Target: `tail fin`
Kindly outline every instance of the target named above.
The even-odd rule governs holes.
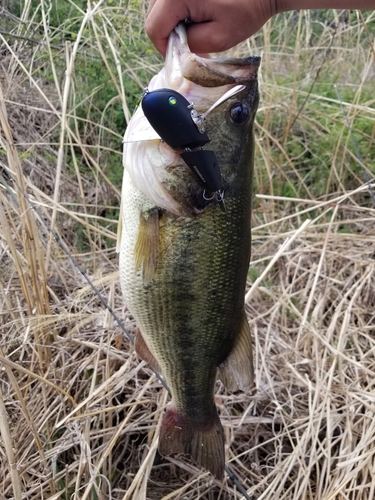
[[[167,410],[164,416],[161,429],[159,443],[159,451],[161,455],[168,455],[174,453],[188,454],[201,466],[208,470],[218,479],[222,479],[223,475],[225,462],[224,449],[224,436],[223,429],[218,414],[212,419],[209,424],[203,426],[180,416],[174,408],[170,406]]]

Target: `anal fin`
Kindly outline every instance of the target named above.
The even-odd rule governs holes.
[[[159,253],[159,209],[156,207],[148,211],[141,213],[137,239],[134,250],[135,260],[135,265],[137,272],[142,266],[142,276],[144,283],[149,283],[153,278],[156,271]]]
[[[145,361],[155,370],[160,373],[163,373],[158,362],[154,356],[151,352],[144,339],[138,327],[135,339],[135,348],[136,352],[141,359]]]
[[[234,392],[239,390],[254,389],[254,375],[253,358],[251,336],[250,328],[247,321],[246,316],[244,311],[240,329],[237,335],[233,349],[226,360],[219,365],[219,377],[228,391]]]
[[[159,441],[159,451],[161,455],[169,455],[175,453],[188,454],[201,466],[208,470],[218,479],[223,479],[225,461],[224,444],[224,432],[217,412],[207,425],[202,425],[196,422],[190,421],[177,413],[176,409],[171,405],[167,410],[163,418]]]

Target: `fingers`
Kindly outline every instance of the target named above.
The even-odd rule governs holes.
[[[229,49],[252,35],[263,26],[276,11],[271,8],[276,0],[150,0],[149,9],[146,21],[146,31],[156,48],[165,56],[169,34],[180,21],[188,18],[193,22],[187,26],[188,43],[191,51],[195,53],[219,52]]]
[[[183,0],[151,0],[145,25],[147,33],[157,50],[165,57],[168,39],[171,32],[179,22],[189,17],[189,10]]]

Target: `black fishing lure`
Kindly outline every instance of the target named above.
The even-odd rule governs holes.
[[[218,162],[215,153],[210,150],[205,150],[201,147],[210,142],[209,138],[203,127],[203,120],[188,100],[178,92],[171,89],[162,88],[154,91],[146,91],[142,100],[142,108],[145,116],[164,142],[179,153],[184,162],[188,165],[207,191],[214,193],[222,200],[222,187],[223,183]]]

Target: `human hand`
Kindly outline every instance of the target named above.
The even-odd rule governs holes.
[[[276,13],[276,0],[151,0],[149,6],[146,22],[146,32],[157,49],[165,56],[169,34],[179,22],[188,19],[192,22],[186,26],[187,30],[188,43],[191,51],[195,53],[219,52],[229,49],[254,34]]]

